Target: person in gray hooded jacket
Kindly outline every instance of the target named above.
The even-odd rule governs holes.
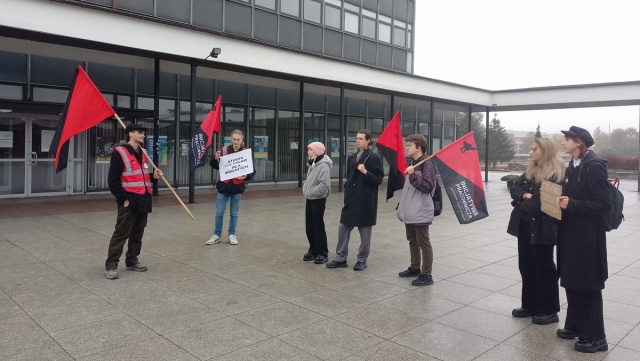
[[[434,189],[437,181],[435,168],[431,162],[427,161],[418,166],[413,166],[426,158],[427,140],[422,134],[414,134],[405,137],[407,154],[411,159],[411,165],[406,168],[406,176],[401,199],[396,212],[398,219],[405,225],[407,238],[409,242],[411,261],[410,267],[406,270],[399,273],[400,277],[417,277],[411,284],[415,286],[424,286],[433,284],[432,274],[433,252],[429,236],[429,228],[434,216],[434,205],[431,193]]]
[[[325,146],[319,142],[312,142],[307,146],[309,159],[308,164],[307,178],[303,185],[303,192],[306,199],[305,221],[306,225],[306,233],[309,244],[308,252],[303,257],[303,261],[313,261],[317,264],[322,264],[327,262],[328,253],[327,238],[324,221],[323,219],[326,206],[326,200],[329,195],[331,186],[330,175],[330,170],[332,165],[332,161],[328,155],[324,154],[325,150]]]

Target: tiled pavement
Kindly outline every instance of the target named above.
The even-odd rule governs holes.
[[[191,220],[166,192],[156,199],[144,239],[141,260],[151,268],[147,273],[126,272],[121,262],[119,280],[109,281],[103,275],[104,260],[117,213],[110,195],[0,201],[0,360],[412,360],[640,360],[640,221],[638,207],[640,197],[635,180],[623,181],[626,222],[608,236],[610,278],[604,291],[605,323],[610,352],[587,355],[573,351],[573,342],[555,337],[556,324],[541,327],[510,316],[511,309],[519,306],[520,278],[517,267],[516,240],[505,232],[510,209],[506,184],[498,180],[501,174],[491,174],[486,187],[490,217],[469,225],[459,225],[448,207],[430,229],[435,255],[432,286],[418,288],[396,274],[408,266],[409,255],[403,227],[393,215],[398,195],[385,204],[382,191],[377,224],[374,229],[368,270],[356,273],[350,268],[333,270],[300,260],[307,249],[304,228],[304,200],[298,189],[270,189],[252,184],[241,205],[238,233],[239,246],[203,244],[212,235],[213,192],[200,190],[196,198],[203,203],[189,205],[197,220]],[[330,238],[330,250],[335,248],[342,193],[333,193],[329,198],[325,220]],[[353,266],[360,238],[354,231],[349,262]],[[561,301],[566,309],[564,292],[561,288]]]

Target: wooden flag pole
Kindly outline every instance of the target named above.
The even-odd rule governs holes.
[[[195,220],[195,218],[171,186],[164,176],[162,176],[162,179],[166,185],[171,191],[178,201],[193,220]],[[150,158],[144,148],[142,148],[143,153],[154,169],[154,170],[158,170],[157,166],[154,163]],[[117,114],[113,114],[122,127],[126,129],[126,126],[119,116]]]
[[[412,166],[414,168],[433,158],[435,155],[436,154],[429,156],[428,157],[424,159]]]

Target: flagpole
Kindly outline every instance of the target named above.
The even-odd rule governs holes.
[[[171,191],[178,201],[193,220],[195,220],[195,218],[171,186],[164,176],[160,176],[166,185]],[[155,170],[159,170],[152,160],[151,160],[146,151],[143,147],[142,149],[143,153],[154,169]],[[126,129],[126,125],[124,123],[118,115],[114,113],[115,117],[122,127]]]
[[[431,155],[412,166],[414,168],[415,168],[429,160],[433,158],[437,153],[436,153],[432,155]],[[406,171],[405,172],[406,174]]]

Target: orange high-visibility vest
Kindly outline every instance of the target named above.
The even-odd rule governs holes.
[[[152,193],[150,174],[150,169],[147,162],[140,164],[134,155],[129,152],[124,146],[118,146],[113,149],[120,153],[124,168],[120,180],[125,191],[136,194],[143,195],[147,192],[150,194]]]

